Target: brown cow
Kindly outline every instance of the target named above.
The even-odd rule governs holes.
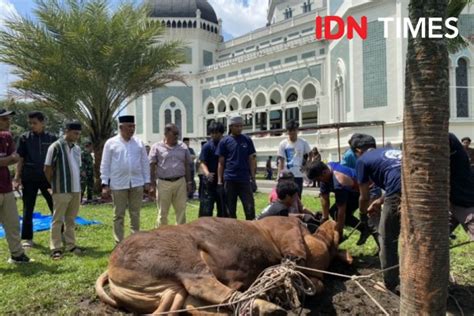
[[[233,219],[206,217],[185,225],[163,227],[149,232],[141,232],[130,236],[116,247],[110,257],[108,270],[97,279],[96,290],[102,301],[114,307],[120,307],[138,313],[157,313],[192,307],[216,304],[227,302],[235,291],[245,291],[266,267],[278,264],[286,257],[298,258],[299,264],[318,269],[327,269],[331,261],[336,255],[350,263],[352,259],[347,253],[338,251],[339,235],[335,229],[335,221],[328,221],[321,225],[314,235],[310,234],[297,218],[287,217],[268,217],[258,221],[240,221]],[[257,299],[255,306],[260,314],[268,314],[283,310],[270,302]],[[323,290],[322,274],[305,272],[313,282],[318,293]],[[104,286],[108,281],[110,288],[110,297],[104,290]]]

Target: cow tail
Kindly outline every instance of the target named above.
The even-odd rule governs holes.
[[[109,281],[108,274],[107,270],[104,273],[100,275],[96,282],[95,288],[97,294],[102,301],[107,304],[115,308],[119,307],[118,306],[117,302],[113,299],[105,292],[104,287]]]

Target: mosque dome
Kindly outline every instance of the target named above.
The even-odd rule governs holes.
[[[149,0],[148,3],[151,7],[151,17],[160,18],[166,17],[173,18],[177,18],[188,17],[195,18],[197,9],[199,9],[201,13],[201,19],[203,19],[213,23],[218,24],[218,20],[216,14],[214,10],[207,0]]]

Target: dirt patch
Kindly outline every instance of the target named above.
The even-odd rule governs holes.
[[[307,300],[305,306],[307,315],[384,315],[380,309],[353,281],[339,277],[327,276],[324,281],[326,288],[323,294]],[[469,286],[454,284],[450,284],[449,289],[450,298],[448,299],[447,306],[448,315],[474,315],[474,286]],[[390,315],[399,315],[399,307],[400,297],[391,292],[384,292],[376,288],[375,283],[383,281],[380,274],[375,276],[373,280],[363,280],[359,282]],[[332,265],[331,271],[348,275],[367,275],[379,271],[379,262],[377,257],[372,257],[368,256],[355,258],[355,263],[351,266],[336,263]],[[455,299],[459,305],[457,307]]]
[[[326,276],[324,281],[325,287],[324,293],[315,297],[308,297],[305,301],[305,307],[302,314],[319,316],[326,315],[384,315],[378,306],[357,286],[355,282],[345,278],[330,276]],[[448,300],[448,315],[462,315],[460,307],[465,315],[474,315],[474,286],[467,286],[451,284],[449,288],[450,297]],[[375,282],[382,281],[381,275],[377,275],[373,280],[361,280],[360,283],[380,304],[390,315],[399,315],[399,297],[393,293],[379,290],[375,287]],[[332,264],[331,271],[347,275],[366,275],[379,271],[379,262],[377,257],[372,257],[371,256],[354,258],[354,263],[351,267],[341,263]],[[80,314],[99,315],[109,314],[120,315],[125,315],[128,313],[107,306],[96,299],[94,300],[85,299],[79,303],[80,310]]]

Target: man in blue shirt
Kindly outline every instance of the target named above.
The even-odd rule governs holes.
[[[350,147],[344,152],[341,158],[341,165],[344,166],[355,169],[357,157],[355,154],[352,148],[352,142],[363,135],[364,134],[356,133],[351,136],[351,137],[348,142],[348,143]]]
[[[326,164],[323,162],[315,162],[310,165],[307,170],[307,177],[311,180],[315,180],[320,182],[320,196],[323,215],[322,221],[328,220],[330,215],[337,221],[337,228],[341,237],[342,235],[344,226],[357,227],[360,233],[360,238],[356,245],[363,245],[371,233],[368,224],[367,215],[361,215],[361,222],[353,214],[359,207],[359,190],[355,170],[347,167],[335,162],[330,162]],[[335,193],[336,202],[331,208],[329,196],[331,192]],[[374,237],[377,243],[377,237],[375,234]]]
[[[220,191],[225,181],[225,194],[227,207],[230,217],[236,218],[236,212],[237,196],[241,200],[247,221],[255,219],[255,208],[253,192],[256,187],[255,181],[256,167],[256,151],[253,143],[249,136],[242,134],[243,120],[241,116],[235,116],[231,118],[229,123],[230,135],[224,137],[219,144],[216,153],[219,157],[218,168],[218,186]]]
[[[226,217],[224,201],[217,191],[217,177],[218,161],[219,157],[216,155],[217,147],[223,136],[225,128],[223,124],[219,122],[214,122],[209,126],[209,131],[211,138],[202,148],[199,159],[202,173],[202,186],[200,200],[199,217],[208,216],[213,216],[214,203],[216,204],[218,217]]]
[[[359,205],[360,213],[369,215],[379,213],[382,206],[380,221],[378,229],[380,248],[379,256],[382,269],[386,269],[399,264],[398,251],[398,240],[400,232],[401,171],[401,159],[402,155],[401,151],[388,148],[375,149],[375,145],[369,138],[373,138],[368,135],[359,138],[352,143],[354,151],[358,158],[356,165],[356,173],[360,192]],[[393,292],[399,283],[399,267],[383,272],[385,286]],[[370,204],[370,186],[372,182],[385,191],[384,195]]]

